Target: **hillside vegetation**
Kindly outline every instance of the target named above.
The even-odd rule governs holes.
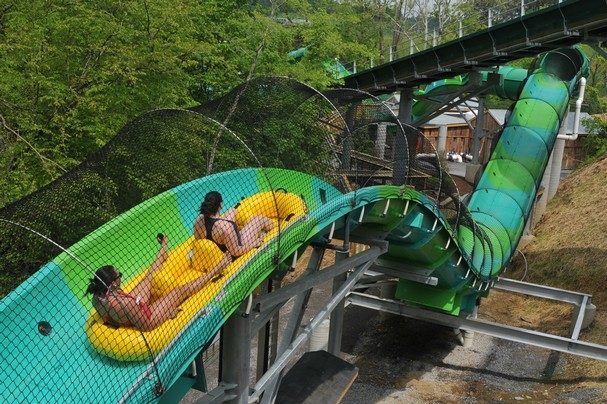
[[[542,283],[592,294],[596,304],[607,303],[607,233],[607,154],[596,162],[577,171],[562,183],[554,199],[549,203],[547,211],[534,230],[535,240],[523,250],[529,263],[527,281]],[[517,260],[517,269],[521,263]]]
[[[530,282],[591,294],[593,303],[598,307],[595,319],[589,328],[582,332],[581,340],[607,345],[607,154],[595,162],[579,170],[562,182],[557,194],[549,204],[545,214],[534,230],[535,239],[523,249],[528,263],[527,273],[521,255],[517,254],[505,276]],[[483,308],[484,316],[489,319],[521,327],[569,336],[573,307],[569,305],[497,291],[492,291]],[[559,375],[558,379],[575,381],[581,385],[598,387],[605,391],[607,383],[607,363],[589,359],[564,355],[567,359],[564,373]],[[565,383],[561,388],[573,388]]]

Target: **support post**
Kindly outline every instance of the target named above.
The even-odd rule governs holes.
[[[540,185],[543,186],[544,190],[536,206],[534,214],[534,221],[532,224],[532,230],[535,225],[541,218],[546,210],[548,199],[548,193],[549,189],[552,164],[554,153],[551,153],[548,161],[545,168],[544,174],[541,181]]]
[[[352,132],[354,124],[355,114],[357,103],[353,103],[348,109],[345,119],[346,119],[346,127],[342,133],[342,150],[341,169],[345,170],[349,170],[350,168],[351,153],[353,146]]]
[[[439,126],[438,136],[437,147],[437,154],[438,152],[439,159],[444,157],[446,152],[447,134],[447,127],[446,125],[443,125]]]
[[[551,166],[551,170],[547,195],[547,201],[551,200],[557,192],[560,181],[564,151],[566,140],[557,138],[553,148],[553,156]],[[559,134],[567,135],[569,112],[569,107],[559,129]]]
[[[408,164],[415,156],[415,150],[414,145],[416,140],[412,134],[397,132],[394,142],[394,153],[393,178],[392,180],[394,185],[401,185],[405,184],[407,176]],[[401,90],[400,95],[398,119],[404,125],[409,125],[411,122],[411,117],[413,98],[412,96],[413,92],[413,88],[405,88]],[[404,131],[408,130],[405,126]]]
[[[485,104],[485,96],[480,96],[478,106],[476,125],[473,135],[472,154],[473,158],[472,163],[475,164],[479,164],[480,144],[480,140],[483,135],[484,120],[485,110],[484,106]]]
[[[275,360],[277,356],[278,342],[279,325],[280,319],[280,311],[277,311],[272,317],[269,323],[269,358],[268,363],[271,365]],[[281,281],[270,279],[270,291],[276,291],[282,287],[282,283]]]
[[[387,133],[387,123],[378,123],[377,126],[375,146],[375,151],[378,158],[385,159],[385,152]]]
[[[246,302],[243,302],[240,308],[228,319],[223,328],[223,345],[221,361],[222,366],[222,370],[221,378],[222,382],[236,385],[231,393],[236,397],[226,402],[233,404],[248,404],[250,360],[251,348],[251,326],[249,317],[245,317],[241,314],[246,310]]]
[[[339,356],[341,352],[341,342],[343,327],[344,304],[344,300],[339,302],[331,313],[330,320],[329,338],[328,345],[328,352],[336,356]],[[333,281],[333,286],[332,291],[334,295],[339,290],[340,290],[347,279],[347,273],[343,273],[335,277]],[[349,252],[336,251],[335,260],[336,264],[348,258]]]
[[[270,352],[270,335],[271,323],[269,320],[265,325],[260,328],[258,332],[257,355],[257,361],[256,370],[257,380],[260,379],[267,370],[269,362]],[[270,284],[272,282],[270,277],[265,283],[264,281],[261,292],[263,294],[269,293],[271,287]]]
[[[305,310],[307,307],[312,290],[308,289],[296,297],[293,306],[293,308],[285,329],[282,334],[282,338],[277,353],[279,358],[286,351],[296,336],[302,321]],[[282,368],[281,371],[274,375],[274,379],[268,382],[268,387],[261,401],[262,404],[270,404],[274,402],[282,376]],[[314,248],[309,261],[306,273],[313,273],[319,270],[324,254],[324,250],[320,248]],[[272,366],[275,366],[275,360],[272,360]]]
[[[203,351],[195,357],[193,365],[195,372],[193,372],[193,376],[195,377],[195,381],[192,388],[206,393],[208,390],[206,378],[206,375],[203,358]]]

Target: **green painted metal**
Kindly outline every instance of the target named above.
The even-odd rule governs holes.
[[[505,136],[501,137],[494,153],[480,179],[477,187],[471,196],[468,206],[473,218],[485,231],[491,242],[495,256],[472,268],[482,280],[490,280],[499,275],[515,250],[521,236],[547,162],[571,96],[580,77],[588,72],[588,59],[579,48],[555,50],[542,55],[538,66],[528,77],[504,131]],[[525,135],[529,133],[530,150],[528,149]],[[516,137],[520,138],[516,145],[509,144]]]
[[[447,240],[454,235],[444,222],[433,223],[435,217],[442,217],[431,210],[427,204],[420,203],[412,207],[389,237],[390,245],[389,252],[381,259],[393,267],[400,262],[408,263],[402,269],[414,272],[419,268],[432,271],[427,275],[438,279],[438,285],[433,287],[404,280],[399,281],[397,297],[410,303],[426,306],[456,315],[462,309],[472,311],[477,298],[488,291],[490,282],[498,276],[510,260],[522,235],[526,220],[531,211],[537,190],[569,101],[580,77],[588,72],[588,60],[579,48],[557,50],[541,55],[536,69],[529,73],[527,70],[505,66],[498,69],[501,78],[499,84],[489,89],[492,93],[504,98],[518,100],[491,157],[469,200],[468,208],[477,228],[474,232],[466,226],[459,226],[454,243],[447,245]],[[440,97],[448,98],[451,93],[468,84],[465,76],[458,76],[452,81],[440,80],[426,87],[426,94],[436,93]],[[413,118],[427,113],[434,105],[429,102],[419,101],[414,106]],[[481,73],[483,83],[487,81],[489,71]],[[422,203],[423,195],[413,198]]]
[[[461,307],[461,295],[455,289],[443,289],[407,280],[400,280],[395,294],[395,298],[406,301],[414,305],[421,306],[434,309],[454,315],[459,315]]]
[[[412,122],[414,122],[420,117],[425,115],[429,112],[435,110],[450,100],[451,94],[455,92],[468,84],[469,80],[467,75],[461,75],[451,78],[449,78],[433,82],[429,84],[422,90],[417,90],[414,94],[415,101],[412,107]]]

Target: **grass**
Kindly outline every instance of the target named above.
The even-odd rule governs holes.
[[[593,303],[597,306],[597,314],[591,326],[582,332],[581,340],[607,345],[607,154],[595,162],[582,168],[563,181],[556,196],[549,204],[546,212],[534,230],[535,239],[523,249],[528,262],[528,268],[525,281],[591,294]],[[569,335],[571,306],[496,291],[492,291],[481,307],[483,315],[491,320],[562,335]],[[598,387],[607,393],[607,363],[568,355],[564,371],[558,378],[581,378],[578,387]],[[514,279],[520,279],[524,274],[524,262],[518,253],[505,275]]]

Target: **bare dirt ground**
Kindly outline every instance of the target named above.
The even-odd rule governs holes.
[[[464,348],[449,328],[395,316],[380,316],[365,309],[352,308],[348,313],[347,323],[356,322],[361,333],[344,334],[344,350],[348,360],[359,367],[359,377],[344,399],[344,403],[415,403],[438,402],[444,403],[511,402],[521,401],[540,402],[607,402],[607,375],[587,372],[575,364],[596,362],[494,338],[479,334],[475,335],[472,347]],[[570,307],[521,301],[519,296],[497,292],[482,307],[478,317],[493,321],[505,321],[509,324],[553,332],[567,332]],[[506,309],[535,303],[535,310],[527,312]]]

